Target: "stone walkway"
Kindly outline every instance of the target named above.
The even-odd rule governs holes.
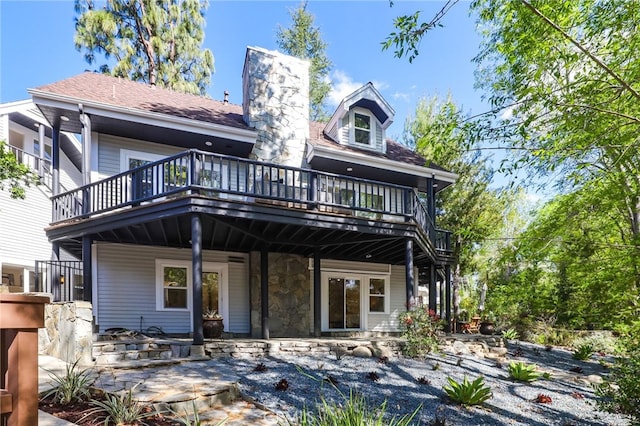
[[[232,426],[247,425],[270,426],[278,425],[279,419],[275,414],[263,410],[241,398],[237,384],[237,378],[229,369],[219,362],[207,358],[206,360],[193,360],[184,359],[145,366],[140,365],[135,368],[108,368],[98,367],[93,370],[97,376],[95,386],[113,393],[125,389],[133,389],[133,399],[151,403],[160,410],[170,409],[184,416],[193,412],[194,407],[198,408],[200,420],[208,424],[215,425],[226,419],[225,425]],[[39,356],[39,391],[51,389],[53,382],[48,371],[64,374],[66,367],[65,363],[52,357]],[[40,426],[64,426],[72,424],[40,412]]]

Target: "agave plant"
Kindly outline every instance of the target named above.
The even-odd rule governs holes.
[[[502,334],[503,338],[507,339],[508,340],[514,340],[518,339],[519,335],[516,329],[512,328],[510,328],[508,329],[503,331]]]
[[[574,359],[579,360],[585,360],[590,359],[594,352],[594,348],[592,344],[588,343],[583,343],[585,344],[581,344],[578,348],[574,350],[573,355],[572,355]]]
[[[540,373],[536,371],[537,367],[534,363],[529,365],[523,362],[511,362],[508,368],[509,374],[512,379],[519,381],[528,382],[532,382],[536,380],[540,377]]]
[[[462,382],[458,382],[450,377],[446,377],[449,385],[445,385],[442,389],[446,392],[450,399],[464,406],[479,405],[493,397],[492,392],[489,386],[485,386],[484,381],[484,377],[480,376],[473,381],[469,381],[467,377],[465,376]]]
[[[151,407],[133,399],[133,391],[135,386],[120,394],[115,394],[105,393],[105,401],[91,400],[91,404],[95,407],[94,411],[100,411],[104,412],[104,424],[116,423],[116,425],[135,424],[145,424],[143,420],[156,414],[155,410],[150,409]]]

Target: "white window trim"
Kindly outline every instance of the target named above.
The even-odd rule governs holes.
[[[120,171],[123,172],[130,170],[129,167],[129,159],[135,159],[152,162],[160,160],[168,156],[141,151],[138,151],[126,149],[120,149]]]
[[[389,273],[352,271],[337,269],[321,269],[321,331],[341,331],[345,330],[358,331],[363,331],[368,329],[368,315],[390,315],[390,280],[391,274]],[[360,323],[361,325],[359,329],[341,329],[329,328],[328,319],[328,282],[329,278],[334,278],[355,279],[360,281],[361,285],[360,299],[361,307],[360,315],[361,315]],[[385,281],[385,299],[384,303],[385,307],[385,312],[371,312],[369,304],[369,278],[383,278]]]
[[[155,263],[156,275],[156,310],[166,312],[193,312],[193,291],[192,278],[193,274],[192,263],[189,261],[169,259],[156,259]],[[187,308],[164,308],[164,266],[173,267],[187,268]],[[226,263],[212,262],[203,262],[202,267],[202,272],[217,272],[219,275],[219,301],[220,313],[224,319],[224,331],[229,331],[230,322],[229,317],[229,287],[228,289],[229,265]],[[191,328],[193,323],[191,319],[190,326]]]
[[[373,114],[369,111],[365,109],[359,108],[354,108],[349,111],[349,142],[355,146],[364,147],[376,150],[375,132],[375,128],[377,120]],[[355,137],[355,114],[357,114],[369,117],[370,129],[368,129],[369,133],[369,143],[367,144],[356,142]]]
[[[156,269],[156,311],[181,312],[192,312],[192,283],[191,262],[185,261],[165,259],[156,259],[155,263]],[[164,267],[170,267],[187,268],[187,306],[184,308],[166,308],[164,305]]]
[[[367,313],[373,315],[390,315],[390,275],[366,275],[367,284]],[[384,311],[382,312],[371,311],[370,302],[370,297],[380,297],[380,295],[374,294],[369,293],[369,281],[371,278],[384,279]]]

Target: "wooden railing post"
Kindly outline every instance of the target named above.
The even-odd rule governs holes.
[[[6,293],[0,295],[0,424],[10,426],[38,425],[38,328],[44,327],[44,305],[49,301],[48,297]]]

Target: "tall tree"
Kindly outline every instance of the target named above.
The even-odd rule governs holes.
[[[443,167],[459,175],[457,182],[441,192],[437,200],[437,226],[454,232],[454,256],[457,260],[453,285],[455,289],[461,285],[464,276],[468,278],[480,268],[476,261],[484,240],[499,233],[503,225],[503,212],[513,196],[510,191],[491,188],[492,172],[479,152],[473,149],[475,142],[473,138],[474,128],[473,122],[467,120],[460,110],[450,98],[443,100],[435,97],[421,100],[416,108],[415,117],[407,122],[403,138],[405,144],[415,147],[416,152]]]
[[[98,67],[102,72],[183,92],[204,95],[214,70],[214,60],[212,52],[208,49],[201,49],[204,38],[204,13],[208,5],[208,1],[188,0],[169,0],[160,2],[151,0],[107,0],[104,8],[96,10],[94,0],[75,0],[75,8],[77,12],[75,42],[76,48],[84,53],[85,58],[90,65],[96,63],[98,55],[103,55],[107,62]]]
[[[314,25],[314,16],[306,10],[307,3],[303,2],[296,10],[290,10],[290,15],[293,21],[290,28],[279,27],[276,34],[278,46],[287,54],[310,61],[310,85],[309,89],[310,107],[310,119],[317,121],[327,121],[329,116],[325,108],[325,101],[331,89],[329,74],[332,64],[326,54],[327,45],[322,39],[320,29]]]
[[[626,278],[628,290],[640,295],[640,137],[640,97],[637,86],[637,77],[640,73],[640,34],[635,25],[640,19],[640,3],[621,0],[608,1],[586,0],[548,3],[513,0],[499,3],[481,0],[473,4],[483,24],[485,42],[477,60],[481,64],[480,83],[489,93],[492,104],[506,113],[500,129],[508,129],[506,140],[518,155],[514,158],[513,167],[527,166],[541,175],[557,173],[566,189],[599,188],[600,193],[607,193],[609,210],[600,214],[617,215],[621,244],[635,248],[635,264]]]
[[[25,186],[39,183],[39,179],[37,175],[24,164],[20,163],[13,152],[9,149],[4,141],[0,141],[0,190],[8,190],[11,198],[20,199],[25,199]]]

